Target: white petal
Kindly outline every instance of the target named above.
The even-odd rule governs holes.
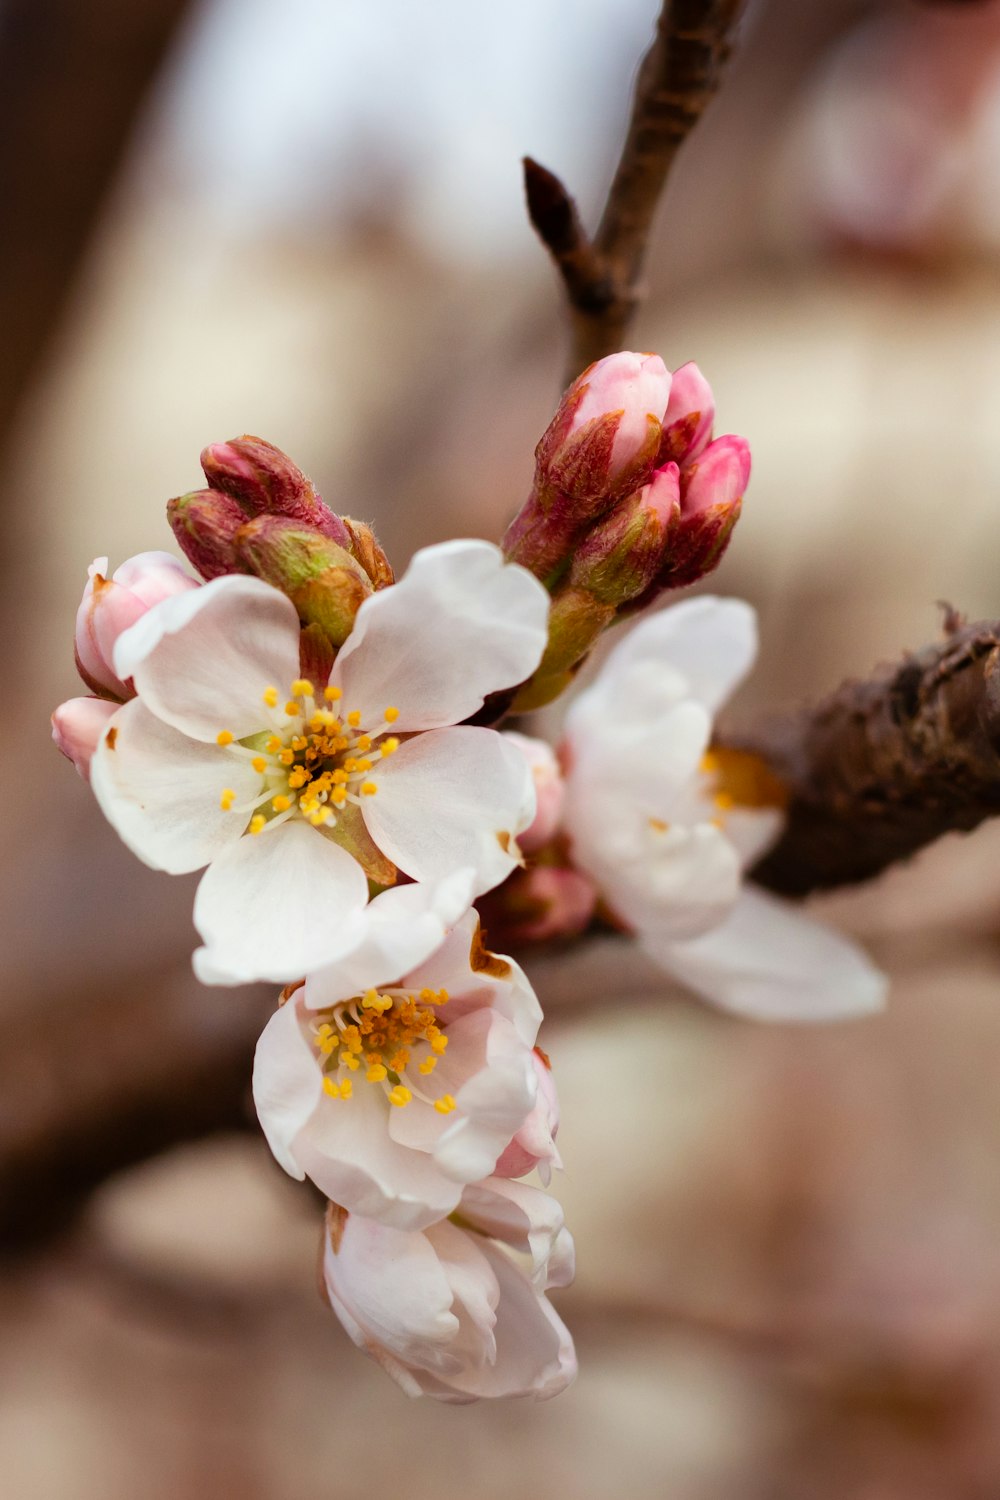
[[[139,699],[133,699],[117,711],[100,739],[91,764],[91,784],[102,811],[130,849],[148,866],[178,874],[202,867],[238,843],[247,820],[236,811],[224,812],[219,802],[224,788],[235,790],[237,804],[255,796],[261,780],[248,764],[218,747],[190,739],[153,716]]]
[[[494,730],[464,726],[433,731],[404,742],[391,758],[379,764],[372,778],[378,785],[377,794],[364,800],[363,810],[367,827],[379,848],[405,873],[418,880],[439,880],[455,869],[468,866],[475,870],[475,893],[480,894],[502,881],[517,864],[515,838],[534,816],[535,791],[530,772],[521,754]]]
[[[534,672],[546,644],[549,594],[525,569],[505,562],[499,548],[483,541],[457,540],[418,551],[400,582],[374,594],[362,604],[350,635],[337,660],[332,680],[343,686],[345,705],[360,710],[365,726],[380,722],[386,705],[399,708],[399,730],[431,729],[457,723],[476,713],[488,693],[520,683]]]
[[[887,990],[887,978],[873,966],[861,949],[843,935],[799,912],[790,904],[750,887],[744,889],[728,918],[714,930],[691,941],[672,944],[643,933],[643,947],[661,965],[704,998],[732,1012],[764,1020],[785,1021],[822,1021],[871,1014],[883,1006]]]
[[[442,945],[451,926],[462,916],[472,901],[473,871],[461,868],[438,882],[416,883],[395,887],[376,896],[358,915],[355,923],[344,927],[342,945],[328,965],[308,975],[304,1000],[312,1010],[327,1007],[368,989],[397,981],[410,969],[422,963]]]
[[[295,819],[258,836],[245,835],[204,873],[197,894],[193,919],[207,947],[195,954],[195,970],[202,982],[236,984],[262,979],[287,983],[322,965],[338,942],[338,923],[351,921],[368,900],[368,886],[362,868],[343,850],[302,821]]]
[[[458,1332],[458,1319],[451,1311],[453,1295],[439,1258],[424,1234],[398,1230],[349,1214],[336,1253],[327,1237],[322,1268],[331,1297],[346,1307],[366,1338],[354,1340],[364,1347],[374,1341],[408,1363],[417,1352],[434,1365],[434,1350],[445,1351]]]
[[[573,1279],[573,1241],[565,1231],[563,1211],[557,1200],[540,1189],[525,1183],[496,1177],[466,1187],[459,1208],[459,1215],[478,1232],[502,1241],[514,1249],[531,1256],[532,1276],[536,1286],[568,1285]]]
[[[740,890],[740,862],[734,847],[720,830],[707,822],[691,828],[672,826],[662,833],[651,828],[646,856],[634,865],[617,867],[614,880],[605,885],[603,893],[621,919],[642,935],[653,932],[660,941],[692,938],[716,926],[735,902]]]
[[[507,1144],[526,1119],[535,1102],[538,1087],[530,1052],[504,1017],[480,1011],[448,1027],[449,1048],[435,1074],[435,1081],[455,1095],[458,1116],[438,1141],[434,1154],[440,1169],[465,1184],[489,1175]],[[459,1034],[474,1026],[483,1033],[486,1050],[485,1067],[456,1089],[458,1078],[449,1079],[452,1049],[459,1050]]]
[[[359,1070],[351,1099],[335,1101],[324,1094],[317,1109],[297,1138],[294,1149],[296,1160],[323,1193],[353,1213],[402,1229],[422,1229],[448,1215],[458,1203],[462,1186],[444,1174],[430,1155],[394,1141],[389,1132],[389,1120],[412,1110],[413,1104],[397,1109],[389,1105],[381,1088],[367,1083]]]
[[[138,694],[159,718],[197,739],[213,741],[220,730],[228,730],[239,739],[271,725],[271,715],[261,699],[266,687],[274,685],[282,703],[299,671],[299,621],[294,605],[280,592],[256,578],[231,575],[161,601],[119,637],[114,653],[115,669],[123,680],[132,676]]]
[[[255,1053],[252,1083],[254,1100],[261,1126],[273,1154],[284,1170],[298,1180],[306,1175],[292,1152],[295,1138],[322,1099],[322,1076],[317,1057],[303,1032],[297,995],[280,1007],[268,1022],[258,1041]]]
[[[452,1377],[452,1382],[471,1396],[498,1398],[532,1396],[537,1399],[551,1398],[565,1388],[576,1375],[576,1361],[570,1334],[546,1298],[537,1294],[529,1281],[501,1249],[488,1240],[482,1240],[482,1250],[496,1276],[500,1291],[496,1317],[496,1357],[492,1363],[464,1370],[460,1378]]]
[[[700,596],[669,607],[641,621],[609,655],[601,672],[612,677],[641,662],[666,666],[685,677],[689,692],[713,713],[725,702],[752,666],[757,650],[756,616],[752,607],[740,600]]]

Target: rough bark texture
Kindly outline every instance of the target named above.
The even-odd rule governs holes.
[[[951,830],[967,831],[1000,812],[1000,621],[954,627],[945,641],[879,670],[864,682],[848,682],[817,706],[732,739],[732,743],[759,753],[791,791],[787,829],[780,842],[753,872],[760,884],[792,896],[868,879]]]
[[[530,220],[552,255],[564,283],[573,321],[573,345],[566,373],[567,384],[593,361],[623,347],[641,295],[641,277],[650,230],[670,168],[679,150],[717,90],[743,0],[666,0],[658,19],[655,38],[640,67],[627,134],[598,229],[590,242],[581,222],[574,201],[557,177],[528,157],[523,167]]]

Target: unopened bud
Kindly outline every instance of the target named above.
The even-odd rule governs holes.
[[[518,835],[518,843],[523,853],[530,854],[549,842],[555,834],[560,821],[565,795],[565,785],[556,755],[548,742],[509,730],[503,737],[521,752],[532,774],[536,793],[536,815],[528,829]]]
[[[350,549],[350,535],[340,518],[323,502],[310,481],[288,456],[272,444],[251,434],[206,447],[201,456],[201,464],[210,487],[234,498],[244,509],[244,519],[266,514],[283,516],[316,530],[344,548]]]
[[[745,440],[732,434],[713,441],[682,474],[680,514],[671,535],[668,560],[659,580],[660,587],[674,588],[691,584],[711,572],[721,560],[741,511],[742,498],[749,480],[751,464],[749,447]]]
[[[108,558],[97,558],[88,571],[88,581],[77,613],[75,631],[75,651],[77,668],[83,681],[98,695],[121,700],[133,696],[131,687],[119,678],[113,667],[114,648],[119,636],[160,600],[198,586],[198,582],[187,574],[176,559],[163,552],[147,552],[127,560],[108,578]]]
[[[690,362],[678,368],[673,374],[669,401],[663,420],[663,431],[658,464],[674,461],[682,467],[692,462],[704,449],[711,437],[715,414],[715,403],[711,387],[695,363]]]
[[[235,552],[243,570],[263,579],[286,594],[295,606],[303,625],[318,625],[335,648],[341,646],[348,636],[361,603],[373,592],[368,575],[346,549],[310,528],[305,528],[282,516],[264,515],[244,524],[235,538]]]
[[[394,573],[387,557],[370,527],[349,517],[341,517],[342,521],[350,536],[349,549],[371,580],[376,591],[394,583]]]
[[[496,890],[476,903],[493,940],[508,949],[529,943],[576,937],[584,931],[593,917],[598,901],[597,889],[587,876],[574,868],[541,865],[516,871]]]
[[[671,462],[655,472],[648,484],[619,504],[587,534],[575,553],[568,577],[569,585],[587,589],[600,602],[620,607],[645,591],[663,566],[668,535],[680,511],[680,479],[677,465]]]
[[[240,527],[246,523],[246,514],[236,500],[220,491],[210,489],[192,492],[167,502],[167,517],[177,542],[187,558],[204,579],[209,580],[241,570],[234,549],[234,538]]]
[[[89,781],[90,763],[102,733],[119,705],[105,699],[90,697],[80,697],[69,700],[58,707],[51,716],[53,740],[61,753],[71,760],[83,779]]]

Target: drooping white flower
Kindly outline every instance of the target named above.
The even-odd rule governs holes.
[[[265,1134],[279,1163],[298,1179],[308,1175],[325,1194],[352,1212],[405,1229],[421,1229],[455,1210],[464,1186],[490,1175],[521,1130],[547,1161],[544,1122],[534,1118],[539,1089],[534,1045],[542,1012],[529,982],[516,964],[483,949],[476,912],[469,911],[457,921],[442,905],[434,912],[422,887],[408,886],[386,892],[377,903],[388,944],[369,941],[344,963],[310,975],[270,1019],[258,1043],[253,1078],[254,1097]],[[461,877],[452,877],[452,898],[461,898]]]
[[[411,1396],[427,1395],[444,1402],[465,1403],[483,1398],[552,1397],[574,1379],[577,1367],[572,1338],[546,1297],[547,1288],[566,1286],[573,1277],[573,1246],[558,1204],[539,1189],[493,1177],[466,1190],[453,1222],[445,1220],[422,1231],[403,1231],[360,1218],[332,1205],[328,1216],[321,1275],[330,1304],[353,1341],[368,1354]]]
[[[417,553],[403,579],[364,601],[327,684],[300,677],[298,617],[287,597],[254,577],[228,576],[159,603],[120,637],[114,649],[114,671],[134,682],[138,696],[115,713],[92,760],[91,782],[103,810],[129,847],[151,867],[177,874],[207,866],[195,902],[195,922],[206,946],[196,954],[196,969],[205,982],[289,981],[349,951],[365,933],[370,877],[385,886],[401,874],[419,882],[439,882],[460,868],[472,869],[474,895],[497,884],[517,863],[516,836],[534,817],[534,791],[522,758],[495,731],[463,725],[490,693],[530,676],[545,646],[548,597],[536,580],[487,543],[457,540]]]
[[[707,999],[733,1011],[769,1019],[822,1019],[870,1012],[883,1004],[887,982],[853,943],[785,903],[742,884],[742,875],[778,836],[783,818],[777,786],[753,757],[709,749],[714,715],[750,669],[757,651],[754,610],[742,602],[704,596],[678,604],[642,621],[608,656],[595,682],[570,707],[563,746],[566,780],[564,824],[572,842],[572,858],[597,884],[606,902],[657,963]]]

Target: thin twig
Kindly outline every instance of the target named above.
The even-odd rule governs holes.
[[[643,293],[641,279],[650,230],[673,160],[718,88],[743,0],[664,0],[653,43],[640,66],[627,135],[594,240],[588,238],[571,195],[555,175],[528,157],[523,163],[530,221],[551,253],[564,283],[573,321],[573,345],[567,369],[567,384],[591,362],[622,347]]]

